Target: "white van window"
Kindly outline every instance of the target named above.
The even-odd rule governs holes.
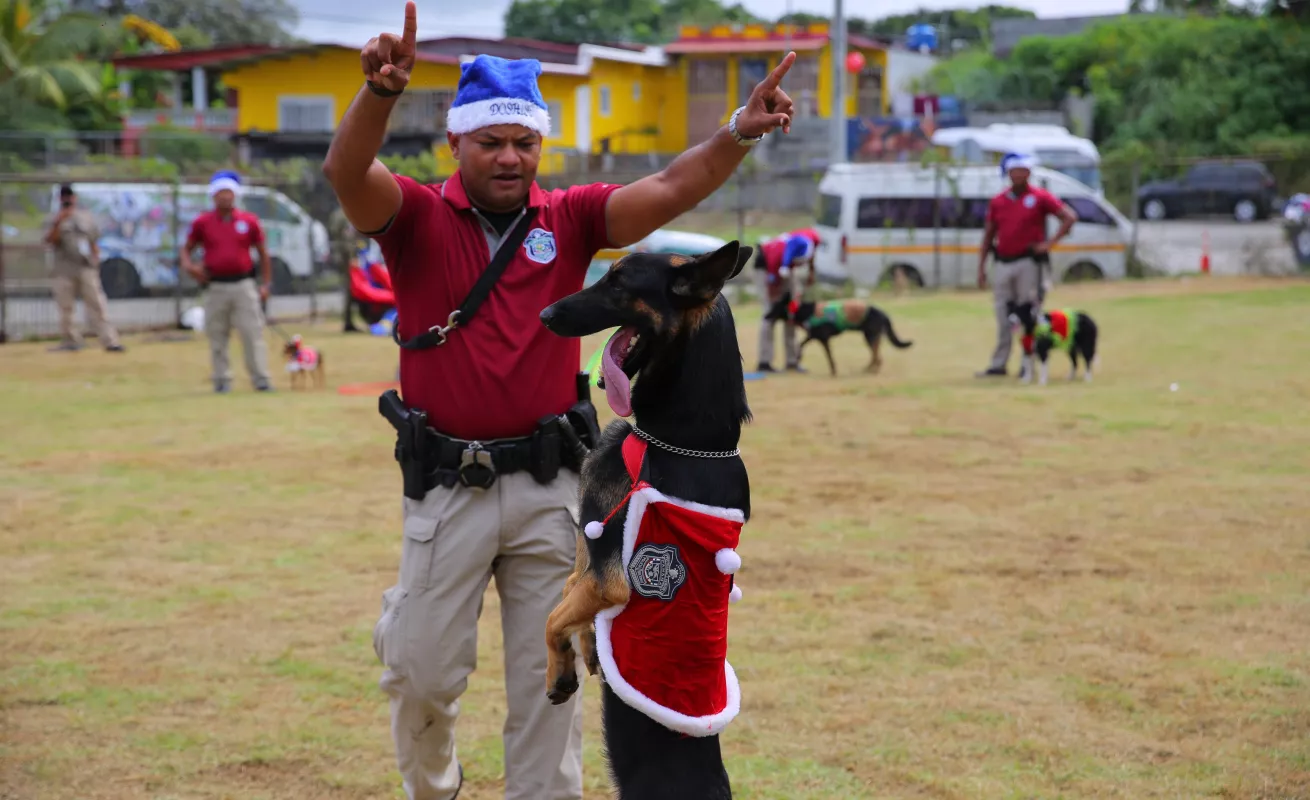
[[[934,215],[935,199],[926,197],[914,198],[882,198],[866,197],[859,200],[857,211],[857,227],[863,229],[886,228],[906,229],[913,228],[933,228],[936,221]]]
[[[1092,199],[1087,197],[1064,197],[1060,199],[1074,209],[1077,215],[1079,222],[1094,225],[1115,226],[1115,222],[1105,210]]]
[[[273,197],[268,195],[251,193],[246,195],[242,198],[241,205],[248,211],[256,215],[263,222],[275,222],[295,224],[300,221],[285,205],[279,202]]]
[[[939,200],[941,208],[940,216],[943,227],[959,229],[984,229],[990,200],[986,198],[966,198],[944,197]]]
[[[836,228],[840,226],[842,203],[842,197],[838,195],[826,194],[820,194],[817,215],[817,225]]]

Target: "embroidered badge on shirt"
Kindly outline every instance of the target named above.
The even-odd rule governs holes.
[[[235,230],[240,234],[244,234],[248,233],[249,229],[249,225],[247,221],[243,220],[238,220],[235,224]]]
[[[523,247],[528,257],[535,262],[542,264],[547,264],[554,260],[557,254],[555,239],[553,233],[540,228],[533,228],[525,238]]]
[[[1025,197],[1023,201],[1023,205],[1027,208],[1031,209],[1035,206],[1036,200],[1035,195],[1030,194]]]
[[[632,556],[628,566],[628,578],[633,589],[641,596],[666,601],[671,600],[686,581],[687,571],[679,556],[677,547],[672,545],[643,544]]]

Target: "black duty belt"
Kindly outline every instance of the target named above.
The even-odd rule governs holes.
[[[547,484],[554,480],[562,467],[579,473],[586,454],[600,439],[595,407],[585,395],[564,414],[544,416],[530,436],[481,442],[461,439],[443,434],[427,425],[427,413],[405,408],[394,388],[379,397],[379,411],[397,431],[395,458],[400,464],[406,497],[419,500],[436,487],[452,488],[458,484],[485,490],[493,485],[498,475],[528,471],[538,483]],[[589,388],[587,373],[578,375],[579,395]]]

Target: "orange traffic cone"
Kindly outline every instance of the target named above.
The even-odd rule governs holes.
[[[1203,231],[1202,252],[1200,266],[1201,271],[1203,275],[1210,275],[1209,232],[1207,229]]]

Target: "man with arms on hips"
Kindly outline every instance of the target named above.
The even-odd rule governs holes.
[[[377,158],[391,112],[415,67],[416,9],[407,2],[403,35],[381,34],[360,53],[365,82],[338,127],[323,168],[353,226],[379,242],[395,283],[404,406],[427,415],[419,447],[429,447],[433,478],[404,500],[403,543],[398,584],[385,592],[373,642],[384,669],[380,685],[390,698],[393,737],[406,795],[414,800],[452,800],[464,780],[453,737],[460,699],[476,661],[476,631],[484,592],[493,575],[501,602],[507,708],[504,730],[506,800],[575,800],[582,795],[581,706],[577,697],[552,707],[545,692],[545,623],[574,564],[577,531],[577,460],[554,450],[556,422],[579,398],[580,341],[551,335],[538,319],[545,306],[580,289],[595,252],[636,242],[698,204],[726,181],[753,144],[775,128],[789,129],[792,103],[778,84],[795,58],[790,53],[714,137],[680,156],[663,171],[626,186],[591,184],[546,192],[534,182],[542,147],[552,123],[538,86],[539,62],[481,56],[465,64],[447,120],[448,143],[460,166],[442,184],[426,185],[392,174]],[[472,319],[448,324],[493,259],[506,266]],[[504,456],[488,470],[485,448],[495,446]]]
[[[53,289],[60,319],[61,341],[52,351],[76,351],[82,348],[83,340],[75,320],[76,300],[81,299],[90,325],[95,330],[101,346],[112,353],[126,350],[119,341],[117,332],[108,320],[107,299],[102,287],[100,275],[99,226],[93,214],[77,206],[77,197],[71,185],[64,184],[60,189],[61,209],[46,220],[45,242],[53,249]]]
[[[210,344],[213,386],[217,393],[227,393],[231,386],[231,371],[228,358],[230,332],[235,327],[241,341],[246,367],[255,390],[272,392],[264,330],[262,302],[267,299],[271,282],[271,265],[259,219],[253,214],[234,206],[241,188],[239,177],[234,171],[215,172],[208,191],[215,208],[199,215],[192,223],[187,241],[180,254],[182,268],[206,289],[205,328]],[[259,252],[261,281],[257,284],[251,255],[252,248]],[[198,246],[204,249],[203,265],[196,265],[190,256]]]
[[[770,310],[783,298],[788,295],[794,300],[799,300],[797,273],[801,267],[808,265],[809,269],[806,286],[812,285],[816,279],[814,256],[820,237],[814,229],[799,229],[787,233],[759,245],[754,267],[761,278],[761,299],[764,313],[761,322],[759,345],[758,372],[776,372],[772,365],[774,350],[774,326],[781,318],[784,328],[783,336],[787,371],[804,372],[799,365],[799,350],[795,323],[784,313],[780,316],[770,315]]]
[[[993,294],[997,339],[990,366],[977,377],[1005,377],[1012,344],[1009,303],[1032,303],[1036,315],[1044,298],[1042,270],[1049,264],[1049,251],[1069,233],[1077,218],[1073,210],[1049,192],[1029,184],[1029,177],[1037,162],[1029,156],[1008,153],[1001,161],[1002,174],[1008,175],[1011,187],[990,200],[979,258],[978,287],[986,289],[986,263],[988,255],[994,255]],[[1047,216],[1057,216],[1062,223],[1055,236],[1048,241],[1046,237]]]

